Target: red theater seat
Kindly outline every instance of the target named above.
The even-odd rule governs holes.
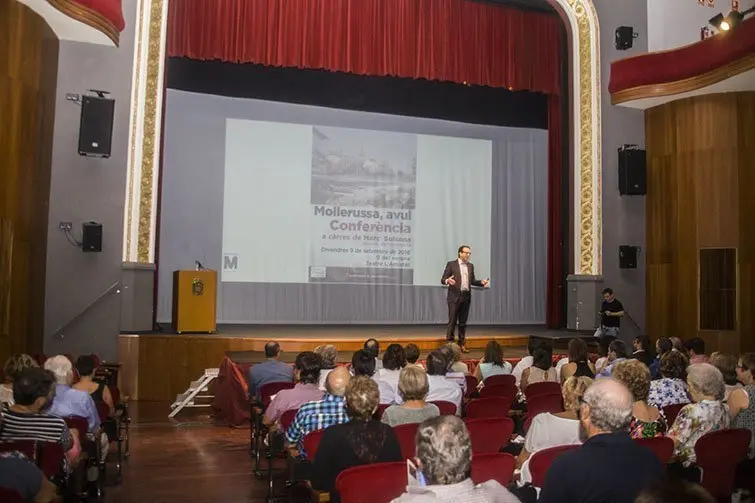
[[[390,463],[379,463],[354,467],[342,471],[338,476],[334,486],[340,495],[342,503],[379,503],[392,501],[403,493],[407,485],[407,466],[405,462],[392,462]]]
[[[507,417],[485,417],[487,418],[468,419],[464,420],[469,432],[473,453],[497,453],[509,443],[512,434],[514,430],[514,424],[513,420]]]
[[[530,457],[529,467],[532,477],[532,485],[536,487],[543,487],[548,469],[556,458],[563,453],[576,449],[582,448],[580,445],[567,445],[563,446],[559,446],[542,450],[535,453]]]
[[[505,487],[509,485],[516,465],[516,460],[511,454],[505,453],[495,453],[481,454],[475,453],[472,459],[471,474],[471,478],[476,485],[491,480],[495,480]]]

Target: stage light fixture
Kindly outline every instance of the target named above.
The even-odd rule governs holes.
[[[626,50],[632,48],[633,44],[633,39],[638,37],[638,34],[633,31],[633,27],[629,26],[621,26],[616,29],[615,34],[615,46],[617,50]]]
[[[749,14],[755,12],[755,6],[742,12],[732,10],[725,18],[721,12],[709,20],[710,25],[720,31],[729,31],[737,27],[744,19]]]

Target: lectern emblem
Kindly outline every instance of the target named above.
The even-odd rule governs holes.
[[[203,295],[204,289],[204,283],[201,279],[197,278],[194,278],[192,282],[192,294],[196,296],[200,296]]]

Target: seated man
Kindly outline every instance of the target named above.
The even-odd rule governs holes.
[[[60,355],[48,359],[44,364],[44,368],[52,373],[57,381],[54,398],[47,412],[60,417],[77,416],[87,419],[88,423],[88,432],[94,434],[100,429],[100,418],[92,397],[86,392],[71,388],[73,380],[73,365],[66,356]]]
[[[428,377],[429,389],[428,395],[425,399],[426,402],[441,401],[447,401],[455,404],[457,408],[457,415],[461,414],[462,407],[463,389],[457,382],[447,379],[446,375],[448,363],[442,354],[438,351],[434,351],[427,356],[426,365]],[[400,403],[400,397],[397,396],[397,403]]]
[[[38,503],[46,503],[59,501],[56,486],[45,477],[39,468],[17,452],[0,453],[0,488],[16,492],[24,501]]]
[[[275,342],[268,342],[265,346],[265,354],[267,361],[253,365],[247,370],[248,392],[250,398],[259,398],[259,391],[262,386],[269,383],[278,382],[293,382],[293,367],[279,360],[282,351],[279,344]]]
[[[383,368],[383,361],[379,358],[380,352],[380,346],[378,340],[371,338],[365,341],[363,349],[369,353],[375,360],[375,370],[377,371]]]
[[[344,398],[346,387],[350,379],[350,372],[343,366],[335,369],[329,374],[326,383],[327,390],[321,400],[309,402],[300,407],[292,423],[285,433],[285,437],[293,456],[307,456],[302,447],[303,438],[309,433],[316,430],[324,429],[331,425],[345,423],[349,420],[345,407],[345,402]]]
[[[581,448],[558,456],[549,469],[538,501],[542,503],[565,502],[599,502],[632,503],[641,491],[663,477],[664,469],[657,457],[652,451],[639,445],[630,438],[627,429],[632,417],[633,398],[629,390],[621,383],[611,378],[604,378],[594,382],[584,394],[579,414],[581,426],[586,434],[587,439]]]
[[[392,501],[396,503],[427,502],[432,501],[518,503],[518,499],[499,483],[493,479],[477,485],[470,478],[472,455],[471,442],[468,431],[463,421],[455,416],[445,415],[426,420],[419,425],[416,449],[417,477],[421,485],[408,485],[404,494]]]
[[[287,410],[297,409],[305,403],[322,399],[323,393],[318,386],[321,361],[320,357],[313,352],[306,351],[297,355],[294,373],[297,383],[294,388],[278,392],[265,410],[263,421],[264,426],[272,427]]]

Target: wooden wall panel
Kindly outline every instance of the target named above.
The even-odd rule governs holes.
[[[700,96],[670,103],[646,111],[646,138],[648,177],[647,216],[647,296],[648,328],[651,337],[678,336],[684,339],[700,335],[712,351],[717,349],[735,352],[754,349],[754,315],[752,296],[755,291],[753,272],[755,265],[755,199],[752,195],[755,181],[755,92]],[[699,249],[718,248],[737,248],[738,270],[737,330],[729,332],[699,330]]]
[[[9,311],[0,314],[0,321],[5,317],[7,329],[0,333],[0,363],[12,352],[23,351],[33,353],[41,350],[44,325],[44,294],[48,208],[59,45],[56,37],[44,20],[27,7],[15,0],[3,0],[0,4],[0,150],[2,157],[0,164],[0,216],[7,231],[4,235],[13,239],[0,239],[0,257],[10,257],[10,274],[0,274],[0,292],[4,292],[8,306],[0,305],[0,309]]]

